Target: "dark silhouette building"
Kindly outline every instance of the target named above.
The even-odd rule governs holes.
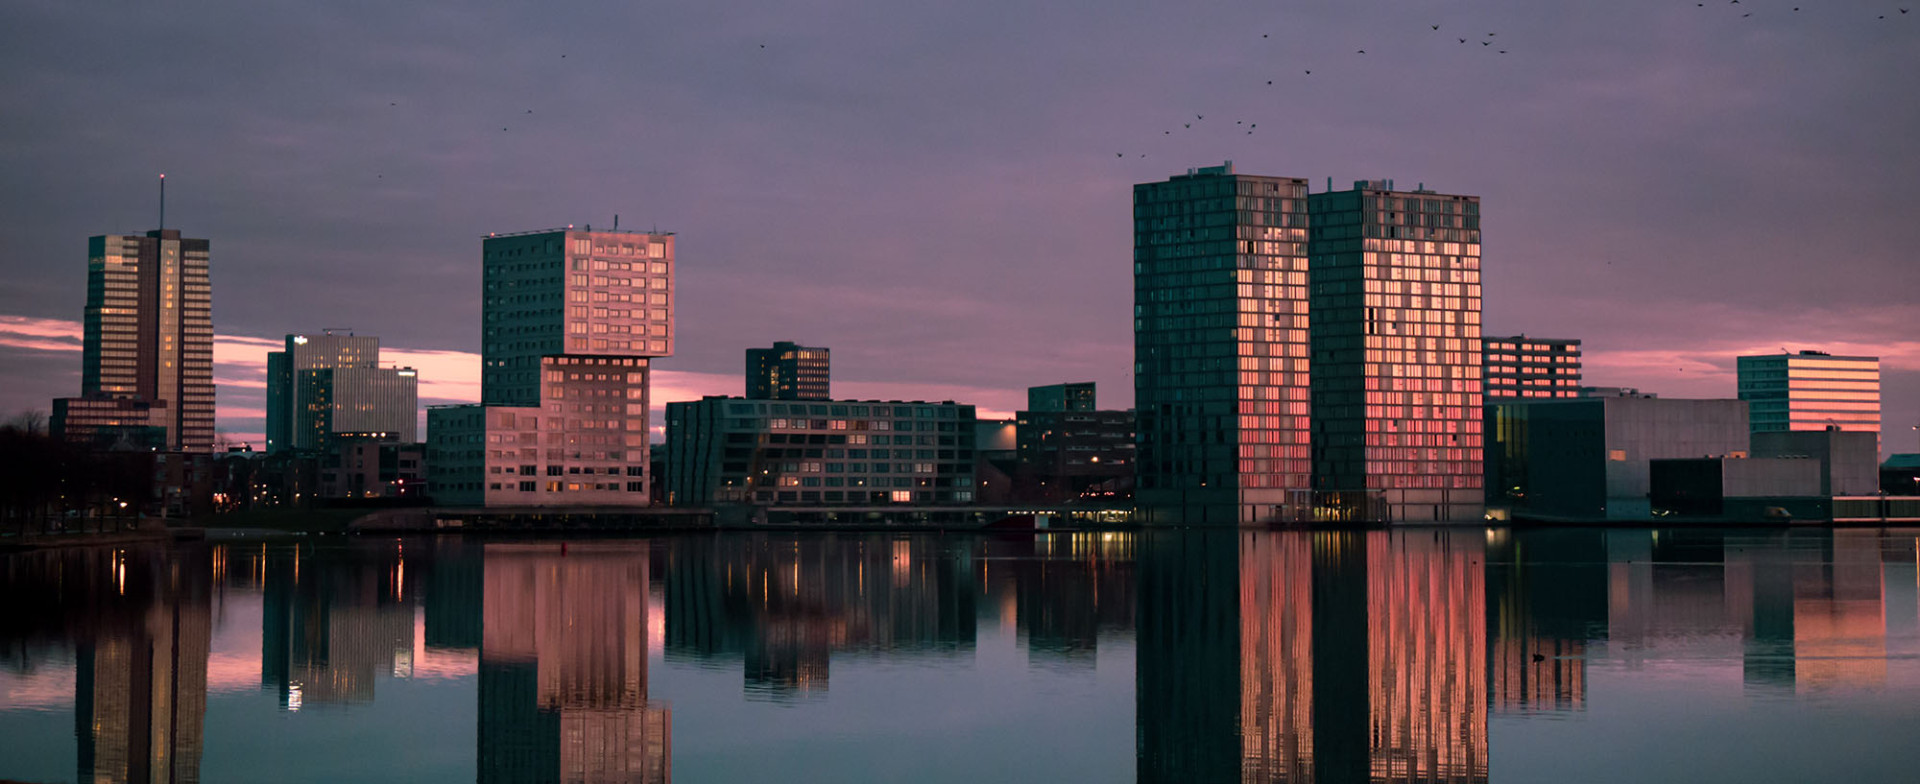
[[[745,352],[746,398],[773,400],[826,400],[830,398],[830,349],[823,347],[808,347],[781,340],[769,348],[750,348]]]

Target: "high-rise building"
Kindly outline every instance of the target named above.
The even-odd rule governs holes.
[[[214,409],[209,240],[182,238],[179,230],[158,229],[144,235],[100,235],[89,239],[88,295],[84,315],[83,361],[81,399],[133,401],[114,410],[115,421],[137,428],[157,427],[164,429],[164,450],[210,452],[214,438]],[[55,426],[65,438],[90,441],[101,437],[95,428],[68,428],[61,420]],[[98,409],[68,401],[55,403],[56,410]],[[132,415],[141,403],[146,407],[144,423]]]
[[[1835,356],[1817,351],[1738,357],[1737,364],[1739,398],[1750,402],[1750,428],[1753,433],[1836,428],[1845,431],[1880,432],[1880,366],[1878,357]]]
[[[770,348],[752,348],[746,350],[746,397],[750,399],[785,400],[826,400],[830,398],[830,349],[823,347],[807,347],[783,341]]]
[[[1486,399],[1529,398],[1572,398],[1581,396],[1581,341],[1576,339],[1533,338],[1523,335],[1483,338],[1483,374]]]
[[[1031,387],[1028,390],[1028,412],[1096,411],[1096,386],[1094,382],[1080,382]]]
[[[299,446],[296,441],[305,442],[305,448],[312,448],[311,421],[301,422],[309,404],[299,398],[301,375],[304,371],[345,367],[378,367],[380,338],[374,336],[336,335],[333,330],[324,330],[321,334],[292,334],[285,336],[285,350],[267,354],[267,417],[265,432],[267,453],[275,453]]]
[[[1293,516],[1310,503],[1310,490],[1307,181],[1300,179],[1235,174],[1230,163],[1134,187],[1135,395],[1139,430],[1136,499],[1140,519],[1150,523],[1249,525]]]
[[[592,231],[589,226],[490,236],[483,242],[482,405],[433,407],[429,411],[428,470],[436,501],[499,506],[647,506],[649,497],[649,360],[673,353],[673,273],[675,238],[671,233]]]
[[[1313,473],[1321,515],[1335,520],[1438,521],[1477,519],[1482,515],[1482,378],[1479,198],[1426,190],[1396,191],[1390,181],[1360,181],[1350,190],[1308,196],[1312,221],[1312,429]]]

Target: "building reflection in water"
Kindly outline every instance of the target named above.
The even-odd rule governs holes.
[[[647,662],[649,543],[611,541],[561,544],[488,544],[484,554],[483,622],[479,680],[479,781],[662,782],[670,780],[670,708],[648,700]]]
[[[670,548],[665,585],[666,651],[670,659],[741,660],[749,696],[788,699],[827,691],[830,657],[844,653],[949,656],[971,651],[975,643],[977,585],[973,577],[971,542],[929,535],[869,536],[743,534],[669,539],[661,545]]]
[[[1598,529],[1533,529],[1519,534],[1507,529],[1489,529],[1486,534],[1489,661],[1489,709],[1496,714],[1519,714],[1584,710],[1586,701],[1588,643],[1607,639],[1608,583],[1606,531]]]
[[[77,781],[153,781],[196,782],[200,779],[207,701],[208,663],[213,623],[211,555],[207,547],[185,546],[173,548],[78,548],[14,555],[0,560],[0,586],[4,586],[9,607],[0,626],[0,640],[9,651],[72,646],[74,669],[74,728],[77,744]]]
[[[1142,781],[1234,780],[1271,782],[1334,781],[1474,782],[1488,778],[1484,540],[1479,531],[1422,531],[1144,534],[1139,557],[1138,778]]]
[[[415,639],[414,604],[409,591],[405,545],[395,540],[354,540],[342,546],[317,548],[310,545],[273,549],[261,556],[261,588],[263,597],[261,689],[277,692],[281,708],[292,711],[323,704],[362,704],[374,701],[376,680],[383,677],[411,677]]]
[[[981,621],[998,621],[1024,642],[1030,664],[1085,670],[1095,667],[1101,639],[1131,637],[1137,603],[1134,593],[1133,532],[1079,532],[1009,534],[980,541],[980,574],[985,600],[981,606]]]

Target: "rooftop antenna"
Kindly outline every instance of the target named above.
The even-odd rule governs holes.
[[[619,215],[615,213],[613,223],[613,229],[618,232],[619,220]]]
[[[158,228],[164,229],[165,207],[165,174],[161,173],[159,176],[160,196],[159,201],[159,224]]]

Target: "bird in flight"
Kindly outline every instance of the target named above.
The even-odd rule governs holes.
[[[1440,26],[1436,24],[1437,25],[1431,25],[1431,28],[1436,31],[1440,28]]]
[[[1311,70],[1307,70],[1304,72],[1308,75],[1312,74]]]
[[[1191,123],[1185,123],[1182,127],[1189,129],[1191,128]]]
[[[1198,120],[1203,120],[1205,116],[1201,115],[1198,115],[1197,113],[1196,118]]]
[[[1492,42],[1486,41],[1482,41],[1483,46],[1490,46]]]
[[[1366,53],[1364,49],[1360,49],[1362,50],[1357,50],[1357,53],[1361,54],[1365,54]]]
[[[1461,38],[1457,40],[1462,44],[1466,43],[1469,41],[1465,38]]]

